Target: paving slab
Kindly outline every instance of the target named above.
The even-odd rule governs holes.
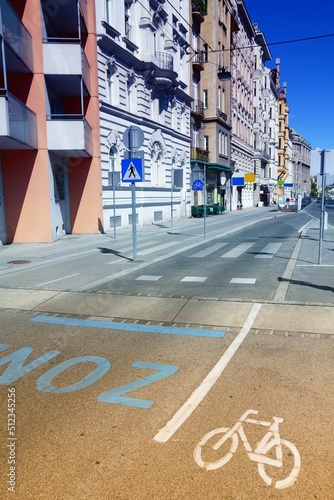
[[[92,315],[104,317],[120,317],[130,319],[153,321],[172,322],[185,304],[187,299],[149,297],[88,293],[62,292],[54,298],[52,297],[38,307],[39,311],[55,312],[65,314],[69,314]]]
[[[334,307],[329,307],[280,304],[263,304],[254,323],[253,327],[257,329],[281,330],[285,331],[296,332],[334,334]]]
[[[30,310],[47,301],[51,298],[56,296],[60,293],[57,291],[33,290],[35,291],[24,289],[8,289],[2,288],[0,291],[0,307],[2,308],[17,309]]]
[[[174,320],[180,323],[197,323],[205,325],[219,326],[242,327],[244,324],[252,308],[253,304],[251,303],[232,302],[201,300],[189,300]]]

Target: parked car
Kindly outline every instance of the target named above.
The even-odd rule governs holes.
[[[325,202],[326,209],[327,208],[334,208],[334,199],[330,198],[327,198]]]
[[[303,197],[301,201],[301,208],[306,208],[304,207],[308,206],[309,203],[306,197]]]

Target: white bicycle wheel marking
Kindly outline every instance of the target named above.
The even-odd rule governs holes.
[[[215,470],[225,465],[233,456],[238,447],[239,439],[243,444],[248,456],[251,461],[257,462],[258,473],[267,486],[272,486],[277,489],[283,489],[292,486],[296,480],[301,468],[301,462],[300,455],[295,445],[289,441],[281,439],[278,427],[285,419],[274,416],[272,422],[263,421],[247,417],[252,414],[257,415],[258,411],[254,410],[246,410],[233,427],[229,428],[219,428],[211,431],[204,435],[194,449],[194,459],[198,466],[207,470]],[[292,469],[286,478],[279,480],[274,480],[266,471],[265,466],[271,466],[280,469],[284,464],[283,447],[289,448],[294,461]],[[243,425],[245,423],[267,427],[268,431],[253,450],[249,443]],[[216,461],[208,461],[203,458],[206,452],[204,448],[208,441],[217,435],[220,438],[211,445],[211,450],[217,451],[221,448],[223,444],[231,440],[229,451]],[[275,451],[275,458],[268,457],[268,452]]]

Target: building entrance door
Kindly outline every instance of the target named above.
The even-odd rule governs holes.
[[[52,167],[54,179],[54,186],[55,208],[56,230],[57,236],[61,236],[65,234],[70,234],[71,232],[70,220],[69,199],[68,179],[67,174],[67,167],[55,162]]]

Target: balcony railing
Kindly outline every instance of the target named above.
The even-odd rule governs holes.
[[[0,129],[0,145],[2,138],[8,138],[26,145],[30,148],[37,149],[37,126],[35,113],[26,106],[13,95],[6,90],[2,89],[0,92],[0,106],[2,119]],[[13,144],[13,149],[15,149],[15,144]]]
[[[56,152],[61,155],[69,154],[75,157],[83,157],[92,156],[93,152],[92,143],[92,129],[88,123],[81,114],[75,115],[67,114],[53,114],[51,115],[47,115],[47,127],[48,149]]]
[[[48,75],[82,75],[82,48],[79,40],[77,39],[70,42],[66,39],[53,39],[51,43],[49,38],[47,43],[43,43],[44,72]]]
[[[161,69],[173,71],[173,59],[172,55],[165,52],[156,52],[155,55],[157,62],[158,67]]]
[[[2,0],[0,5],[3,30],[3,36],[5,41],[11,48],[14,52],[25,64],[33,72],[32,41],[30,33],[27,30],[16,13],[10,5],[7,0]]]
[[[222,111],[218,108],[217,109],[217,116],[221,119],[227,123],[228,118],[227,114]]]
[[[202,51],[197,53],[193,56],[193,64],[195,67],[199,67],[200,70],[204,69],[204,55]]]
[[[195,100],[191,102],[191,111],[196,114],[203,116],[204,116],[204,104],[202,101],[198,100]]]
[[[209,161],[209,152],[210,151],[195,147],[192,147],[191,150],[191,160],[196,160],[206,162],[208,163]]]

